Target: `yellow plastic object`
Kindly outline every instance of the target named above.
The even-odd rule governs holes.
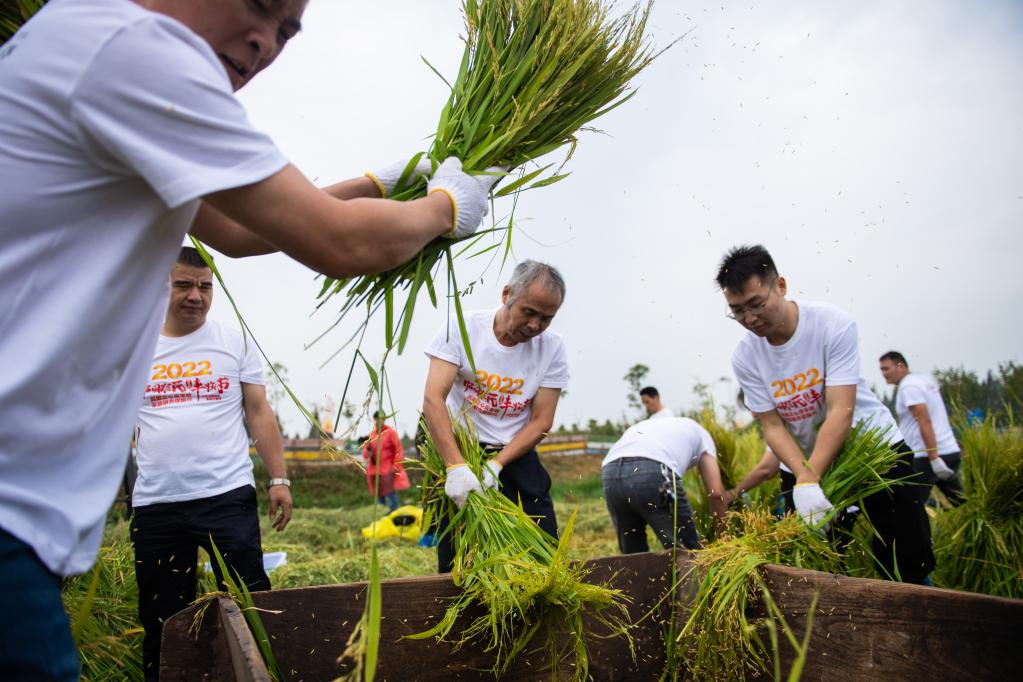
[[[422,534],[421,526],[423,514],[423,510],[417,506],[405,505],[397,509],[386,516],[372,523],[361,531],[364,537],[368,539],[374,537],[379,540],[394,537],[411,540],[418,541]]]

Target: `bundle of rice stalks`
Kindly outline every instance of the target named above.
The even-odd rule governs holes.
[[[466,0],[463,6],[467,35],[462,60],[448,99],[441,112],[434,143],[428,154],[435,166],[449,156],[458,156],[467,172],[479,173],[494,165],[514,169],[554,151],[567,147],[566,162],[576,147],[576,134],[597,118],[628,100],[635,92],[627,92],[630,80],[655,58],[643,35],[651,3],[612,17],[613,3],[606,0]],[[442,258],[449,262],[448,284],[457,302],[458,289],[452,268],[451,240],[439,239],[426,246],[418,256],[398,267],[380,274],[325,281],[320,293],[321,306],[334,295],[345,293],[340,318],[355,307],[385,305],[388,347],[397,339],[399,352],[403,351],[417,296],[424,284],[435,307],[434,273]],[[496,196],[548,185],[567,176],[558,172],[540,178],[553,164],[526,172],[503,188]],[[410,186],[401,181],[392,199],[407,200],[425,196],[426,181],[420,180]],[[397,288],[408,291],[399,319],[395,322],[393,294]],[[421,157],[420,153],[409,162],[409,171]]]
[[[94,568],[87,574],[66,579],[62,586],[63,601],[72,623],[72,631],[78,648],[82,666],[81,680],[108,680],[143,679],[141,645],[144,634],[137,617],[137,587],[134,570],[134,552],[130,543],[124,538],[104,544],[100,551]]]
[[[760,633],[765,625],[764,619],[749,619],[746,610],[760,600],[771,601],[759,569],[765,564],[771,563],[836,573],[843,573],[844,559],[823,534],[810,528],[793,514],[776,521],[768,510],[762,509],[729,513],[729,534],[694,553],[694,567],[688,576],[698,581],[687,619],[676,641],[681,650],[673,658],[685,662],[696,679],[743,679],[747,674],[758,675],[768,671],[767,658]],[[901,456],[886,444],[885,432],[857,425],[851,432],[840,454],[821,481],[822,489],[835,506],[835,514],[853,504],[862,505],[863,498],[892,486],[883,476]]]
[[[575,680],[586,680],[588,668],[586,639],[594,635],[584,629],[583,614],[593,618],[606,631],[628,638],[625,627],[625,595],[606,586],[583,582],[588,569],[568,561],[567,548],[574,521],[574,513],[559,542],[545,533],[520,507],[492,488],[482,494],[472,493],[461,511],[442,493],[445,467],[431,440],[424,449],[424,493],[433,513],[447,515],[456,553],[452,578],[463,591],[448,607],[443,618],[432,629],[412,636],[417,639],[432,637],[454,642],[457,648],[468,644],[479,645],[496,657],[492,672],[499,676],[537,634],[543,632],[546,656],[552,670],[557,670],[563,659],[572,659]],[[471,428],[454,419],[456,441],[468,466],[479,476],[486,457]],[[483,605],[483,614],[471,620],[462,633],[451,632],[460,616],[473,605]]]
[[[20,27],[26,21],[45,4],[46,0],[11,0],[0,6],[0,45],[6,42]]]
[[[934,524],[933,546],[937,565],[934,575],[935,583],[940,586],[1013,598],[1023,598],[1023,430],[1010,418],[1007,424],[999,424],[990,418],[984,422],[961,430],[960,437],[963,455],[960,473],[966,500],[962,505],[937,512]]]

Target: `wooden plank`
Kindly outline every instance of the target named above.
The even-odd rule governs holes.
[[[382,611],[380,657],[377,680],[492,680],[494,676],[484,671],[492,665],[492,657],[469,645],[456,652],[450,644],[429,640],[409,640],[402,637],[428,629],[442,617],[447,600],[459,593],[447,575],[382,581]],[[348,584],[253,593],[257,607],[281,613],[261,612],[261,618],[271,639],[274,655],[289,681],[333,679],[346,670],[336,661],[363,612],[365,583]],[[613,586],[627,590],[633,601],[627,606],[630,620],[643,622],[632,632],[638,656],[634,662],[623,637],[589,639],[590,671],[593,680],[655,680],[664,666],[663,627],[670,613],[670,600],[661,599],[670,582],[670,553],[661,553],[613,557],[586,562],[593,569],[589,581],[611,579]],[[167,680],[226,679],[221,648],[228,646],[220,626],[210,625],[206,617],[197,642],[187,632],[196,608],[192,606],[168,620],[164,629],[164,651],[162,675]],[[526,652],[517,659],[501,680],[534,680],[548,676],[542,652]],[[567,678],[573,671],[566,663],[558,677]],[[465,624],[455,624],[456,633]],[[182,657],[170,661],[170,655]]]
[[[164,623],[162,638],[160,664],[160,682],[190,682],[194,680],[215,681],[230,680],[234,675],[227,639],[215,610],[216,606],[210,601],[203,605],[193,605],[174,615]],[[194,634],[191,630],[195,616],[200,609],[206,609]]]
[[[766,581],[771,593],[799,638],[805,631],[805,617],[815,591],[820,593],[803,680],[904,681],[930,682],[948,679],[993,680],[1018,679],[1023,668],[1023,601],[901,583],[853,578],[781,566],[771,565],[766,568]],[[793,653],[786,647],[783,651],[783,670],[787,670]]]
[[[270,676],[254,637],[237,604],[231,598],[221,597],[217,599],[220,628],[224,635],[229,653],[236,682],[270,682]]]

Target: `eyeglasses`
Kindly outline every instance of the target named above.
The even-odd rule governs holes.
[[[771,293],[775,289],[776,279],[770,286],[762,302],[752,305],[743,306],[726,313],[727,318],[742,322],[748,314],[755,316],[762,314],[767,307]]]

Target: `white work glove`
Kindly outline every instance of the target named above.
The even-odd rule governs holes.
[[[455,157],[448,157],[435,171],[429,181],[427,188],[428,194],[440,191],[448,195],[453,205],[453,227],[442,236],[452,239],[459,239],[475,233],[488,210],[488,196],[493,185],[503,177],[504,170],[496,167],[487,169],[487,173],[497,174],[469,175],[463,171],[461,161]]]
[[[470,493],[474,491],[482,493],[483,491],[480,481],[467,465],[459,464],[447,470],[444,489],[446,494],[456,505],[460,509],[464,506]]]
[[[804,522],[815,529],[834,507],[825,496],[819,484],[815,483],[797,484],[793,490],[793,499],[797,512]],[[821,529],[826,531],[826,525]]]
[[[500,484],[499,476],[503,466],[495,460],[491,460],[483,464],[483,473],[482,484],[484,489],[498,489]]]
[[[408,160],[397,162],[381,170],[368,172],[365,173],[377,186],[381,193],[381,198],[390,198],[394,193],[397,184],[408,165]],[[420,178],[429,178],[432,171],[432,162],[424,154],[416,164],[403,185],[403,189],[410,187]]]
[[[944,481],[954,478],[955,472],[939,457],[938,457],[929,460],[933,472],[937,477],[939,479]]]

